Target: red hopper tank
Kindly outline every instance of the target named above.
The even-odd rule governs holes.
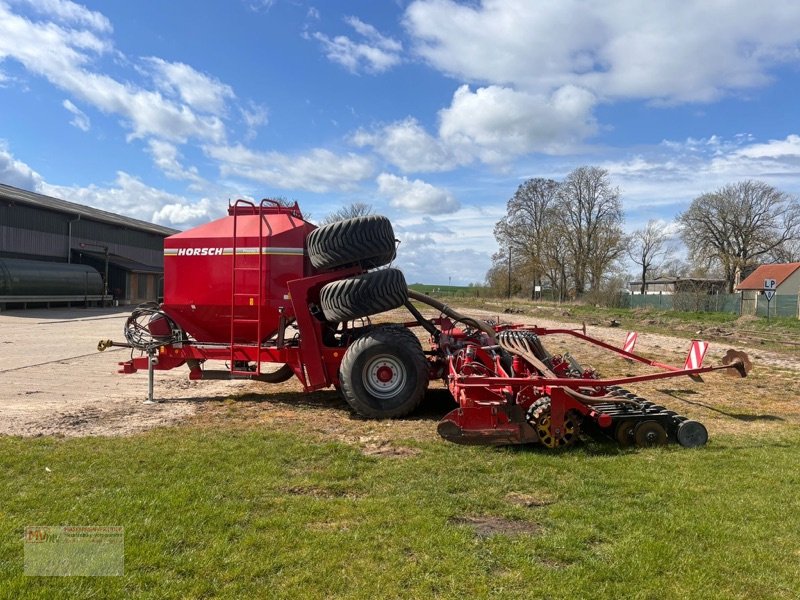
[[[279,308],[284,307],[290,317],[291,306],[287,283],[292,280],[316,274],[305,253],[305,238],[316,227],[304,220],[297,204],[293,206],[264,205],[259,219],[259,208],[249,202],[238,200],[228,211],[228,216],[166,238],[164,244],[164,298],[162,310],[197,341],[231,343],[231,303],[235,305],[236,326],[233,341],[240,343],[255,343],[257,335],[256,319],[261,311],[261,342],[277,333],[280,320]],[[261,283],[258,274],[264,274]]]

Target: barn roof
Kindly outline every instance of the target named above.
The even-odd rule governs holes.
[[[15,203],[42,208],[84,218],[91,220],[163,236],[169,236],[180,232],[178,230],[158,225],[137,219],[74,203],[48,196],[20,189],[0,183],[0,199],[11,201]]]
[[[775,279],[777,286],[781,286],[782,282],[792,275],[796,270],[800,269],[800,262],[792,263],[768,264],[759,266],[755,271],[741,282],[737,287],[738,290],[762,290],[764,286],[764,279]]]

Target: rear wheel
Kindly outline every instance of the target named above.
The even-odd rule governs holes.
[[[353,277],[332,282],[322,287],[320,294],[320,302],[325,318],[329,321],[347,321],[391,310],[402,306],[408,298],[408,289],[402,272],[397,269],[384,269],[361,274]]]
[[[395,418],[409,414],[419,405],[425,393],[428,382],[428,364],[419,342],[395,327],[377,327],[355,341],[347,350],[341,363],[339,375],[342,396],[359,415],[372,418]]]
[[[313,266],[318,269],[333,269],[351,265],[358,265],[366,269],[375,268],[386,265],[394,259],[396,251],[394,233],[390,222],[385,216],[371,215],[336,222],[320,227],[309,234],[307,240],[308,255]]]

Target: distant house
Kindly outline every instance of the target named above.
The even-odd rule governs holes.
[[[742,314],[755,314],[758,309],[759,303],[765,303],[766,299],[762,294],[765,280],[773,278],[776,282],[775,296],[797,298],[800,294],[800,262],[792,263],[768,264],[759,266],[735,288],[742,293]]]
[[[645,281],[645,294],[649,295],[656,294],[695,293],[705,293],[709,294],[724,293],[726,284],[724,279],[689,277],[661,277]],[[642,280],[628,282],[629,290],[634,294],[641,294]]]

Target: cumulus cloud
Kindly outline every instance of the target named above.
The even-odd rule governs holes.
[[[85,187],[77,186],[65,186],[42,183],[37,191],[73,202],[132,217],[169,226],[184,227],[196,225],[217,216],[222,211],[213,209],[209,200],[194,201],[188,198],[149,186],[136,177],[119,170],[113,185],[107,186],[90,185]]]
[[[450,277],[453,284],[464,285],[473,282],[483,282],[487,271],[491,264],[491,254],[496,247],[491,225],[498,221],[504,214],[504,206],[464,206],[456,212],[431,216],[415,214],[398,215],[393,221],[396,235],[401,242],[395,264],[409,275],[409,282],[446,283]],[[434,262],[430,258],[433,253],[437,257]]]
[[[0,182],[11,186],[30,191],[38,191],[42,181],[41,176],[32,169],[25,163],[15,158],[9,150],[6,141],[0,140]]]
[[[374,131],[359,130],[352,137],[353,143],[360,147],[371,146],[383,158],[405,172],[422,172],[448,170],[458,163],[442,142],[427,132],[416,119],[410,117],[401,121],[395,122]]]
[[[65,99],[61,105],[74,116],[70,123],[77,128],[85,132],[89,130],[91,125],[89,117],[79,109],[69,100]]]
[[[205,222],[211,219],[214,212],[210,199],[204,198],[199,201],[194,203],[183,201],[165,204],[153,214],[153,222],[170,226],[174,226],[178,227],[201,222]]]
[[[459,203],[451,193],[420,180],[412,180],[383,172],[377,177],[378,190],[379,194],[389,199],[391,206],[414,213],[438,214],[453,212],[459,208]]]
[[[249,149],[241,145],[231,146],[208,146],[203,149],[208,156],[220,162],[221,173],[225,176],[234,176],[269,184],[283,189],[302,190],[323,193],[331,191],[352,189],[356,183],[371,176],[373,172],[372,160],[350,152],[341,156],[326,149],[316,148],[304,154],[290,155],[277,152],[260,152]]]
[[[192,138],[221,142],[226,136],[224,124],[217,114],[198,114],[188,104],[172,101],[157,90],[150,90],[120,81],[91,69],[92,63],[98,55],[109,52],[113,47],[110,41],[101,35],[108,29],[101,27],[99,31],[62,26],[52,22],[34,22],[10,11],[9,6],[0,2],[0,62],[8,58],[15,58],[30,72],[43,77],[60,89],[108,114],[119,115],[127,124],[131,131],[129,138],[156,137],[182,142]],[[60,0],[52,5],[65,7],[71,4]],[[183,89],[188,94],[188,83]]]
[[[526,0],[483,0],[478,3],[461,3],[454,0],[415,0],[406,9],[404,25],[415,41],[415,51],[437,69],[467,81],[511,86],[539,93],[549,93],[568,84],[590,89],[597,97],[647,99],[668,102],[708,102],[732,90],[746,90],[769,82],[770,69],[787,61],[797,62],[800,37],[800,4],[790,2],[754,3],[747,0],[735,0],[726,4],[656,0],[647,3],[646,10],[635,0],[590,3],[580,0],[565,0],[554,3],[533,3]]]
[[[188,105],[200,111],[219,114],[224,112],[226,99],[236,98],[232,88],[216,79],[200,72],[186,64],[178,62],[169,62],[157,57],[150,57],[145,60],[151,65],[156,83],[161,90],[170,95],[177,95]]]
[[[100,32],[112,32],[112,26],[109,20],[102,14],[88,9],[69,0],[13,0],[14,3],[27,5],[40,14],[64,23],[72,23],[86,26]]]
[[[151,139],[148,143],[148,150],[152,157],[155,164],[164,174],[173,179],[182,180],[187,180],[195,184],[201,184],[205,180],[200,176],[196,167],[192,166],[188,167],[184,167],[181,161],[181,155],[176,146],[170,143],[159,140]]]
[[[401,60],[402,44],[397,40],[383,35],[374,27],[355,17],[345,17],[345,22],[357,33],[361,40],[355,41],[347,36],[336,36],[332,38],[320,32],[313,33],[313,37],[320,42],[328,59],[342,66],[352,73],[363,71],[373,74],[384,72],[399,64]]]
[[[562,87],[549,97],[529,94],[498,86],[490,86],[472,91],[465,84],[455,92],[451,105],[441,111],[439,133],[442,140],[465,163],[475,156],[485,163],[501,163],[520,155],[532,152],[559,152],[567,149],[595,131],[595,125],[590,113],[596,100],[590,92],[573,86]]]
[[[597,99],[587,90],[569,85],[562,87],[549,96],[516,91],[510,88],[498,86],[481,87],[473,91],[468,85],[461,85],[454,94],[450,106],[439,111],[438,136],[432,136],[412,117],[381,127],[374,131],[358,130],[351,139],[358,146],[372,146],[380,156],[404,172],[423,172],[442,171],[469,164],[477,160],[487,164],[500,165],[531,152],[560,153],[575,149],[582,140],[596,131],[596,123],[591,113]]]

